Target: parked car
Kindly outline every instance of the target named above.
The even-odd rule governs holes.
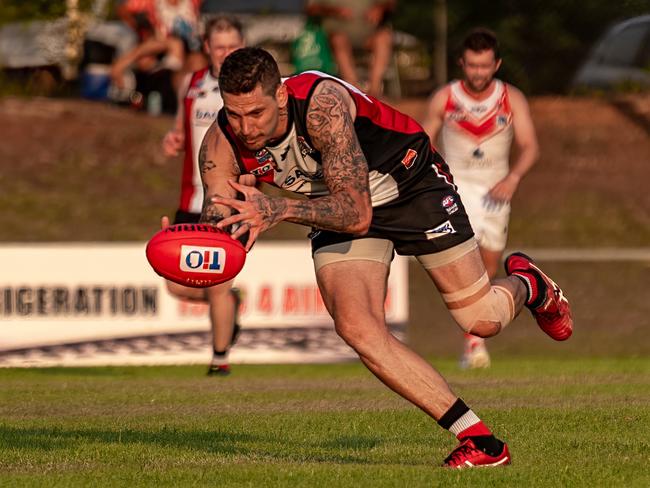
[[[645,87],[650,87],[650,14],[629,19],[614,25],[605,33],[595,45],[587,59],[577,72],[572,82],[573,90],[596,89],[610,90],[630,87],[634,88]]]

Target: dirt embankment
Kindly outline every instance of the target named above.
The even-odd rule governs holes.
[[[165,159],[160,151],[159,140],[172,123],[172,117],[153,118],[127,109],[77,100],[23,99],[7,98],[0,100],[0,125],[3,129],[0,150],[0,206],[12,212],[6,213],[0,241],[31,240],[88,240],[145,239],[156,229],[159,216],[173,211],[177,202],[181,159]],[[650,194],[648,187],[650,156],[650,137],[642,122],[650,117],[650,96],[627,97],[616,105],[607,100],[582,98],[533,98],[531,108],[542,150],[540,162],[522,183],[513,205],[511,243],[541,246],[645,245],[650,237]],[[401,110],[418,118],[423,116],[426,100],[405,100],[396,104]],[[304,231],[288,225],[270,233],[269,237],[304,236]]]

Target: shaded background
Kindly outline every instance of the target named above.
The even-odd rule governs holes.
[[[447,64],[450,75],[457,75],[456,59],[459,45],[467,31],[477,26],[488,27],[496,32],[500,41],[504,63],[499,75],[529,94],[566,93],[577,66],[582,62],[596,40],[610,26],[619,21],[650,12],[647,0],[622,0],[615,2],[600,0],[585,2],[574,0],[497,0],[485,3],[468,0],[456,0],[448,2],[437,0],[398,0],[396,13],[392,21],[396,29],[415,36],[423,45],[428,56],[433,49],[436,41],[435,18],[436,9],[446,8],[448,51]],[[304,2],[300,0],[205,0],[202,6],[203,13],[228,12],[250,14],[260,17],[276,14],[301,15]],[[39,19],[54,19],[65,15],[65,0],[4,0],[0,6],[0,25],[10,22]],[[113,1],[107,0],[105,10],[108,18],[115,18]],[[95,0],[79,0],[80,9],[88,11]]]
[[[494,29],[500,38],[504,63],[499,75],[531,96],[530,103],[541,146],[541,160],[523,182],[514,200],[509,243],[510,248],[649,248],[650,238],[650,194],[648,190],[650,153],[650,96],[646,93],[612,93],[578,97],[568,92],[568,83],[594,41],[613,21],[648,11],[647,2],[497,1],[485,6],[465,0],[448,3],[449,75],[455,75],[455,47],[468,29],[479,24]],[[0,125],[4,139],[0,147],[0,242],[95,241],[147,240],[158,228],[160,215],[173,213],[178,196],[182,160],[163,157],[159,141],[172,124],[171,116],[156,117],[103,103],[81,101],[68,89],[47,98],[33,97],[36,88],[3,82],[0,74]],[[559,346],[540,332],[528,316],[518,320],[505,333],[489,342],[495,361],[500,354],[649,355],[650,300],[650,264],[647,259],[630,262],[543,262],[574,304],[576,324],[575,338]],[[408,340],[422,353],[456,357],[461,349],[461,336],[423,272],[415,264],[411,266],[411,323]],[[430,1],[400,1],[394,27],[416,36],[429,53],[433,45],[433,8]],[[57,18],[65,12],[65,2],[5,0],[0,7],[0,23],[35,18]],[[392,101],[399,109],[421,120],[432,83],[430,79],[421,95]],[[264,239],[304,239],[309,229],[285,223],[265,234]],[[278,5],[295,14],[300,2],[267,2],[257,10],[264,16]],[[207,2],[205,8],[213,4],[242,6],[248,2]]]

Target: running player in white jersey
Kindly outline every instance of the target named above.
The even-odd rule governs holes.
[[[210,59],[210,66],[188,75],[183,82],[179,92],[178,110],[174,126],[165,136],[162,143],[164,153],[168,156],[175,156],[184,150],[184,161],[180,201],[174,223],[195,223],[199,221],[203,204],[203,190],[198,163],[199,150],[205,133],[215,119],[223,104],[218,83],[218,77],[221,66],[227,55],[244,45],[241,23],[232,17],[220,16],[212,19],[206,24],[204,48]],[[240,329],[236,320],[239,298],[237,291],[232,288],[232,281],[206,289],[187,288],[167,280],[168,290],[176,296],[189,300],[205,301],[209,302],[209,312],[212,331],[213,357],[208,371],[208,375],[227,375],[230,371],[228,360],[228,351]],[[166,216],[163,220],[163,226],[169,225]]]
[[[482,28],[471,32],[463,42],[459,63],[463,73],[463,79],[454,81],[437,91],[431,99],[423,126],[433,142],[439,141],[441,153],[449,166],[478,241],[482,258],[490,279],[495,278],[506,244],[511,200],[522,178],[536,162],[538,155],[538,145],[526,98],[518,89],[493,77],[501,65],[497,39],[493,33]],[[465,334],[465,345],[461,365],[468,368],[489,367],[490,359],[483,338]],[[517,157],[509,164],[513,135],[518,150]]]

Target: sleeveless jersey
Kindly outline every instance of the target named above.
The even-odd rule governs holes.
[[[195,213],[201,213],[203,201],[203,188],[198,163],[199,150],[204,136],[210,126],[217,116],[218,111],[222,108],[223,104],[218,85],[218,81],[211,73],[209,68],[205,68],[192,74],[186,94],[183,101],[184,113],[185,150],[181,194],[179,209],[186,212]]]
[[[354,123],[355,132],[368,164],[371,199],[373,207],[382,206],[401,197],[411,197],[409,189],[414,188],[424,172],[436,171],[436,183],[455,190],[447,165],[435,153],[425,132],[416,121],[385,104],[365,94],[352,85],[326,74],[315,71],[307,71],[284,80],[289,96],[289,128],[281,141],[274,146],[268,146],[254,152],[247,149],[237,138],[227,120],[225,110],[221,110],[218,117],[220,127],[232,145],[242,172],[255,175],[257,179],[289,191],[312,197],[324,196],[329,193],[324,180],[321,155],[314,147],[307,130],[306,117],[310,98],[317,84],[325,80],[333,80],[345,87],[355,102],[357,113]]]
[[[441,153],[458,181],[467,181],[490,188],[508,174],[509,166],[509,156],[513,134],[511,109],[506,84],[496,79],[493,93],[485,100],[477,101],[468,94],[460,80],[450,83],[449,96],[446,104],[441,132]]]

